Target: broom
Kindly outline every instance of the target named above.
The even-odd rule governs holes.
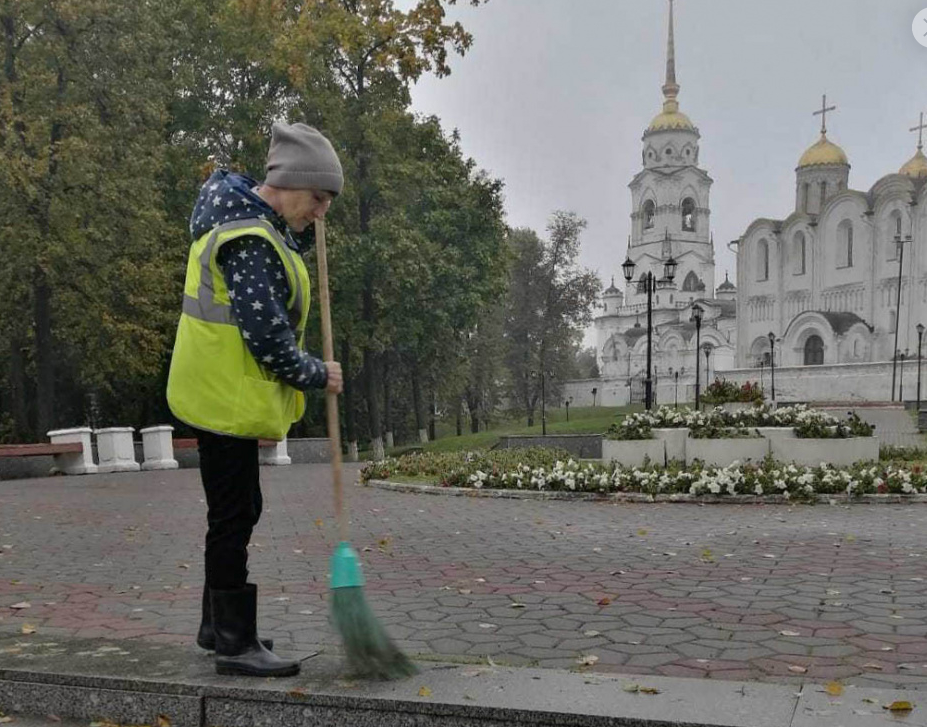
[[[340,435],[337,394],[326,391],[327,427],[330,441],[335,507],[340,541],[331,559],[331,620],[342,639],[349,669],[353,675],[365,678],[394,679],[412,675],[417,671],[412,662],[395,645],[368,605],[362,589],[364,582],[359,557],[348,542],[348,522],[343,500]],[[316,219],[315,223],[324,361],[334,360],[331,326],[324,222]]]

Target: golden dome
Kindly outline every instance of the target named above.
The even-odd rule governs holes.
[[[690,119],[683,112],[663,109],[665,110],[654,118],[647,129],[647,132],[652,132],[666,130],[696,130]]]
[[[927,178],[927,156],[925,156],[921,148],[918,148],[916,154],[900,169],[899,173],[916,179],[923,177]]]
[[[826,135],[822,133],[821,138],[804,153],[799,161],[798,168],[823,165],[849,165],[848,159],[844,151],[838,146],[827,139]]]

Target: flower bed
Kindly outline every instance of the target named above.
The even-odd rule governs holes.
[[[686,409],[680,410],[665,406],[651,412],[642,412],[629,415],[609,428],[605,435],[606,439],[625,440],[652,439],[654,428],[689,428],[693,438],[715,438],[737,436],[746,436],[744,430],[773,427],[793,428],[798,438],[828,439],[872,436],[873,428],[853,413],[845,419],[839,419],[822,411],[811,409],[804,405],[775,408],[769,405],[759,405],[736,411],[726,411],[722,406],[703,412]]]
[[[583,464],[568,458],[549,460],[549,450],[537,450],[530,464],[524,462],[504,467],[492,458],[500,452],[469,453],[469,459],[459,455],[452,469],[433,476],[436,484],[463,488],[582,492],[605,494],[623,492],[648,494],[735,495],[780,495],[788,499],[811,499],[819,494],[846,494],[853,497],[872,494],[925,494],[927,490],[927,474],[921,466],[906,467],[890,464],[855,465],[848,467],[783,465],[769,458],[752,464],[733,464],[727,467],[683,466],[626,468],[609,465]],[[361,473],[362,481],[429,474],[448,462],[447,456],[426,454],[403,457],[404,462],[391,458],[381,462],[368,464]],[[533,450],[518,450],[512,454],[523,455]]]
[[[701,399],[708,405],[721,405],[730,403],[761,404],[764,399],[763,391],[756,382],[746,382],[741,385],[728,381],[722,378],[716,378],[714,382],[707,387]]]

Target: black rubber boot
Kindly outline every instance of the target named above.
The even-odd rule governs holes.
[[[202,602],[202,613],[201,622],[196,640],[197,645],[204,650],[211,651],[215,651],[215,636],[213,627],[211,607],[210,592],[208,587],[204,582]],[[274,643],[272,639],[260,639],[261,644],[268,650],[272,650]]]
[[[265,648],[257,639],[256,631],[257,590],[255,584],[247,584],[244,589],[230,590],[211,589],[210,595],[216,644],[216,673],[223,675],[243,675],[264,677],[291,676],[299,673],[300,667],[299,661],[283,659]]]

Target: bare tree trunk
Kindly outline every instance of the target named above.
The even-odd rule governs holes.
[[[462,436],[462,419],[463,399],[461,394],[456,400],[456,436]]]
[[[26,364],[26,345],[19,336],[14,336],[10,343],[10,352],[11,358],[9,383],[10,387],[11,412],[14,420],[14,432],[18,438],[36,439],[30,422],[26,391],[27,387]]]
[[[425,429],[422,408],[422,396],[420,376],[417,362],[414,362],[411,370],[413,401],[413,405],[416,423],[416,427],[418,431],[420,442],[425,443],[428,441],[427,429]]]
[[[392,414],[392,390],[390,376],[392,354],[389,350],[383,354],[382,375],[383,393],[384,409],[383,413],[384,429],[384,446],[388,448],[393,448],[394,444]]]
[[[37,428],[39,436],[44,436],[46,432],[54,428],[55,394],[54,358],[52,335],[51,308],[51,293],[46,276],[40,269],[35,268],[33,280],[35,337],[35,357],[37,373],[36,389],[37,415]]]
[[[350,344],[347,338],[342,340],[341,362],[343,374],[343,389],[345,432],[345,440],[347,444],[349,461],[357,461],[357,440],[354,404],[354,384],[351,377],[350,368]],[[353,451],[353,460],[350,458]]]

